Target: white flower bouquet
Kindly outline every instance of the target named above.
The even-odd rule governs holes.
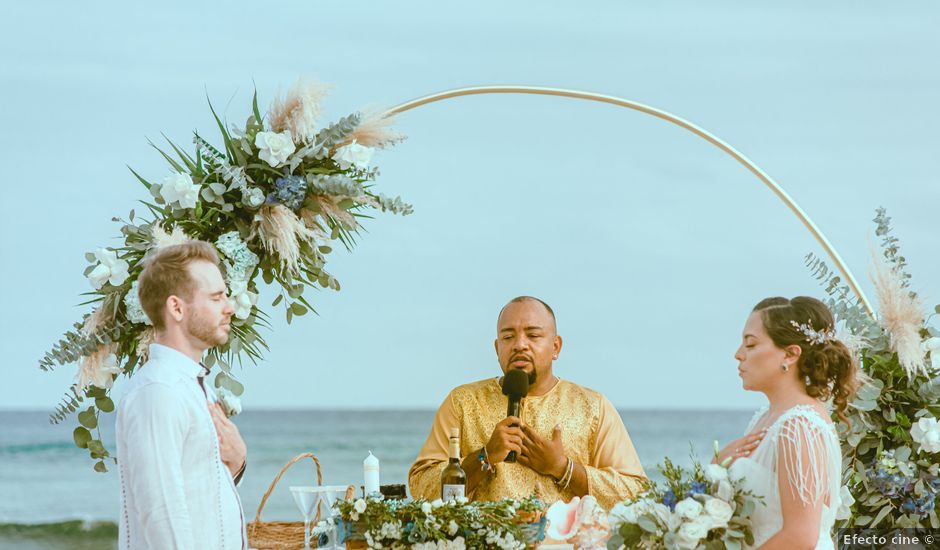
[[[740,482],[730,479],[726,467],[718,464],[703,466],[696,460],[689,471],[673,464],[667,457],[659,468],[666,479],[661,487],[651,482],[649,488],[636,498],[617,504],[610,512],[609,517],[612,533],[608,548],[614,550],[628,548],[665,548],[669,550],[718,549],[736,550],[754,541],[749,518],[758,502],[749,492],[740,489]]]

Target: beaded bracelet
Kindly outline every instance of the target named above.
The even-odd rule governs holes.
[[[481,470],[486,473],[493,473],[494,469],[492,465],[489,461],[488,454],[485,445],[480,451],[478,455],[478,459],[481,465]]]

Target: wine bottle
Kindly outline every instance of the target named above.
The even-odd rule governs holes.
[[[449,440],[449,462],[441,474],[442,496],[442,500],[447,501],[465,497],[466,475],[460,464],[460,440],[459,429],[455,428],[451,432]]]

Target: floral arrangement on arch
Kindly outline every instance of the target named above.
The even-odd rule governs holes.
[[[77,378],[49,420],[56,424],[77,411],[79,425],[73,433],[76,446],[89,450],[96,471],[106,471],[105,459],[110,456],[97,431],[99,415],[115,410],[109,393],[118,374],[132,375],[136,367],[146,361],[155,332],[138,299],[137,279],[146,257],[157,249],[197,238],[214,244],[219,253],[234,312],[229,343],[209,351],[205,363],[222,367],[214,382],[230,414],[240,411],[238,400],[244,389],[231,373],[233,363],[246,356],[255,363],[268,347],[257,328],[269,326],[268,317],[258,305],[258,278],[280,290],[271,307],[283,304],[287,321],[315,310],[303,293],[307,288],[340,289],[339,281],[325,269],[334,240],[351,250],[369,209],[405,215],[412,212],[412,206],[371,189],[379,171],[370,165],[374,151],[401,142],[405,137],[389,128],[390,120],[382,115],[354,113],[324,127],[318,121],[327,86],[301,79],[281,98],[275,99],[262,117],[255,92],[251,113],[243,127],[227,127],[209,103],[223,142],[218,149],[196,132],[193,137],[195,151],[192,155],[170,141],[172,155],[153,145],[169,164],[171,172],[157,184],[130,170],[151,196],[141,202],[148,215],[112,219],[121,224],[122,246],[100,248],[85,255],[90,264],[84,271],[92,290],[86,303],[95,305],[38,363],[43,371],[78,362]]]
[[[647,490],[635,498],[616,504],[609,514],[609,522],[613,533],[607,547],[612,550],[631,548],[664,548],[668,550],[692,550],[697,548],[739,550],[744,544],[752,545],[754,541],[750,518],[760,498],[741,488],[740,480],[730,477],[726,465],[710,464],[703,467],[693,454],[691,470],[687,470],[674,464],[668,457],[658,467],[664,478],[662,486],[650,481]]]
[[[370,498],[335,502],[333,515],[319,523],[313,530],[314,535],[327,534],[335,528],[339,528],[341,543],[345,540],[361,540],[370,548],[383,548],[393,550],[458,550],[484,548],[507,550],[524,550],[534,548],[544,535],[544,504],[534,496],[523,500],[506,499],[490,502],[469,502],[465,497],[456,501],[424,500],[407,501]]]
[[[862,385],[847,412],[851,427],[834,416],[843,444],[843,475],[841,527],[872,528],[940,528],[936,507],[940,488],[940,332],[928,325],[932,316],[925,313],[923,300],[911,287],[906,261],[900,252],[897,239],[891,235],[890,219],[884,209],[878,209],[875,216],[876,236],[880,238],[880,251],[873,253],[872,280],[877,294],[878,312],[875,318],[869,315],[839,277],[831,273],[823,262],[811,255],[807,256],[807,264],[829,294],[828,304],[836,316],[840,338],[858,358],[861,366]],[[940,313],[940,306],[936,306],[933,313]]]

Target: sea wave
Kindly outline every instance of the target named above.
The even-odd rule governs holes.
[[[0,548],[16,548],[26,550],[48,550],[62,548],[81,550],[105,550],[117,548],[118,526],[115,522],[105,521],[70,520],[57,522],[29,524],[19,523],[0,523]]]

